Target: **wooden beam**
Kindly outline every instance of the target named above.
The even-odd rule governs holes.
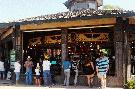
[[[20,29],[25,31],[30,30],[34,30],[37,29],[35,30],[43,29],[47,29],[62,28],[77,27],[83,26],[81,27],[86,26],[97,26],[108,25],[112,25],[116,23],[116,19],[114,18],[103,18],[101,19],[96,19],[82,20],[71,21],[59,22],[52,22],[48,23],[36,24],[32,23],[34,24],[21,25],[20,28]]]
[[[135,17],[131,17],[130,19],[129,17],[129,24],[132,24],[130,25],[134,24],[135,26]]]
[[[9,29],[3,33],[2,33],[0,41],[1,40],[2,40],[12,33],[13,31],[13,29],[9,28],[11,29]]]

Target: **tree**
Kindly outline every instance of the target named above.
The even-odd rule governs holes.
[[[110,5],[105,5],[101,8],[104,10],[124,10],[118,6]]]

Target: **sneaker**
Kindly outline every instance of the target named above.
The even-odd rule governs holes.
[[[96,88],[99,89],[103,89],[100,87]]]

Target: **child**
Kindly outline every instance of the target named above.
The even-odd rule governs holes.
[[[38,62],[37,65],[37,66],[35,70],[36,76],[36,85],[39,86],[40,86],[40,67]]]

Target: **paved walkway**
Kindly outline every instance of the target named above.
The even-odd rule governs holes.
[[[73,86],[67,86],[57,85],[49,87],[43,87],[45,86],[38,87],[34,85],[28,86],[27,86],[23,84],[21,84],[17,86],[11,81],[4,80],[0,80],[0,89],[100,89],[95,87],[96,88],[90,88],[87,86],[75,86],[77,87]],[[122,88],[114,88],[108,87],[105,89],[124,89]]]
[[[63,87],[59,86],[61,87],[56,86],[50,87],[43,87],[29,86],[0,86],[0,89],[100,89],[98,88],[91,88],[84,86],[76,86],[78,87],[71,86],[67,87]],[[124,89],[122,88],[105,88],[108,89]]]
[[[0,89],[100,89],[98,88],[92,88],[80,86],[76,87],[71,86],[67,87],[54,87],[56,86],[52,87],[40,87],[28,86],[30,87],[26,86],[0,86]],[[124,89],[122,88],[105,88],[108,89]]]

